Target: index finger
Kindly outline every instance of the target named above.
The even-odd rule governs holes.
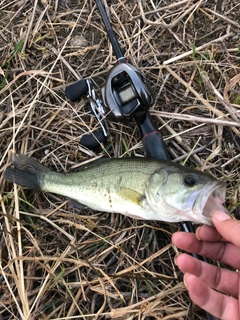
[[[198,240],[194,233],[177,232],[172,235],[172,243],[181,249],[189,252],[198,254],[216,261],[220,261],[225,263],[230,266],[235,268],[240,269],[240,249],[231,243],[227,242],[213,242]]]
[[[224,238],[228,241],[235,245],[236,247],[240,248],[240,236],[239,238],[240,230],[240,221],[236,220],[233,220],[230,216],[223,212],[219,211],[215,211],[211,213],[212,217],[212,220],[217,230],[222,236]]]
[[[196,236],[198,240],[208,241],[213,242],[221,241],[226,242],[227,240],[223,237],[222,236],[215,227],[210,226],[206,225],[201,225],[203,226],[198,227],[196,231]]]

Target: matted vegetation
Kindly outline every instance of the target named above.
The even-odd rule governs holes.
[[[172,261],[178,250],[171,245],[171,234],[179,229],[179,225],[150,221],[139,221],[117,214],[111,214],[73,208],[63,197],[24,189],[6,182],[2,176],[4,170],[9,164],[9,151],[13,150],[34,157],[47,166],[59,171],[74,171],[81,163],[104,156],[113,157],[144,156],[144,151],[136,124],[132,121],[119,122],[110,114],[105,117],[109,135],[108,143],[95,153],[82,147],[79,143],[81,137],[99,127],[90,110],[87,98],[83,97],[79,103],[70,103],[64,96],[65,86],[81,78],[92,78],[100,89],[104,83],[108,71],[116,61],[101,18],[94,1],[58,0],[12,1],[0,1],[1,16],[0,51],[1,104],[0,109],[0,221],[1,225],[0,296],[0,319],[7,319],[153,319],[206,319],[206,314],[190,301],[182,281],[182,275]],[[131,1],[108,1],[108,13],[113,27],[126,56],[147,76],[155,93],[156,102],[151,111],[151,115],[163,135],[173,160],[201,170],[206,170],[219,179],[227,182],[227,197],[226,206],[235,217],[239,219],[240,101],[240,5],[239,0],[213,1],[197,0]]]

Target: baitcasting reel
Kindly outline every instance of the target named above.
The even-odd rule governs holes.
[[[79,81],[67,87],[64,94],[72,101],[78,101],[84,94],[88,93],[88,97],[91,109],[101,127],[102,131],[97,131],[90,135],[85,135],[80,142],[87,147],[93,149],[98,146],[98,142],[103,143],[106,141],[107,136],[107,132],[103,122],[104,117],[107,109],[111,110],[114,116],[120,119],[125,118],[129,119],[133,116],[140,127],[142,134],[145,135],[148,131],[152,132],[152,128],[146,128],[146,125],[143,126],[143,118],[147,118],[148,109],[153,105],[154,101],[153,93],[147,82],[146,77],[134,66],[127,62],[119,62],[109,71],[105,85],[101,90],[101,98],[97,97],[92,81],[88,79]]]

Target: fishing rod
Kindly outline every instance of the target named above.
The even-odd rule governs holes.
[[[147,157],[152,158],[166,160],[171,160],[164,141],[160,132],[155,128],[150,115],[149,108],[155,103],[155,97],[144,74],[134,66],[130,62],[123,54],[114,32],[112,28],[101,0],[95,0],[105,26],[111,44],[118,62],[108,72],[105,84],[101,89],[101,96],[97,97],[94,87],[93,81],[89,79],[83,79],[66,87],[65,94],[71,101],[79,101],[82,96],[87,93],[91,109],[102,129],[94,132],[95,133],[84,135],[79,142],[86,147],[94,150],[98,145],[107,141],[107,131],[104,124],[104,118],[108,108],[118,120],[126,119],[130,120],[133,118],[138,126],[145,151]],[[180,223],[182,231],[189,232],[195,232],[192,222],[186,221]],[[208,320],[220,320],[207,312],[206,313]],[[206,259],[196,254],[193,254],[194,257],[205,262]]]

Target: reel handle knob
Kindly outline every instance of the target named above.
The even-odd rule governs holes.
[[[94,132],[95,133],[84,135],[80,140],[80,144],[91,150],[93,150],[99,147],[100,143],[106,144],[107,138],[104,134],[102,130],[98,130]]]
[[[87,84],[87,80],[83,80],[85,79],[78,81],[66,87],[65,92],[66,97],[73,102],[79,101],[82,95],[84,95],[89,89]]]

